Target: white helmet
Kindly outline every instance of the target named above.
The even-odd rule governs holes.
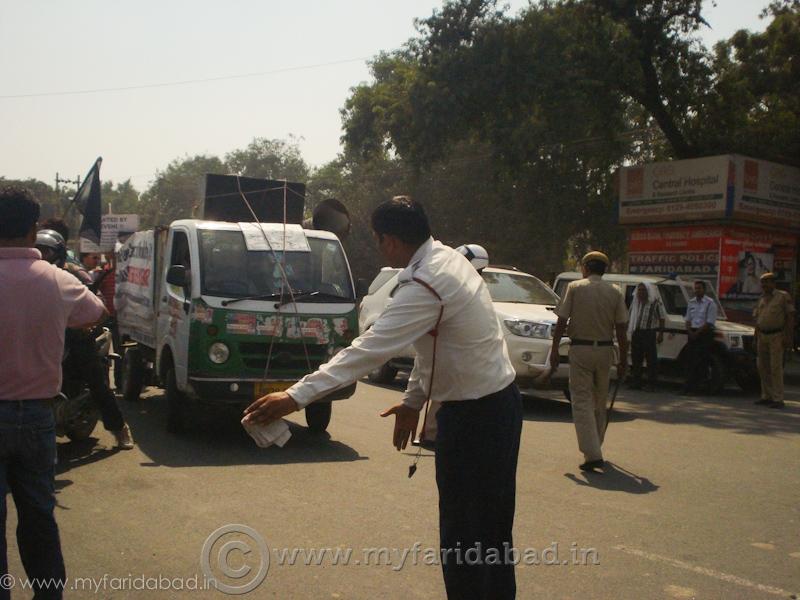
[[[489,259],[487,251],[481,246],[477,244],[464,244],[455,249],[467,258],[476,270],[480,272],[489,265]]]

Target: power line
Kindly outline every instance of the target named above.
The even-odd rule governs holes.
[[[0,95],[0,100],[26,98],[82,95],[126,91],[180,86],[229,80],[259,77],[297,71],[314,69],[368,60],[367,56],[336,61],[291,67],[286,67],[268,71],[186,80],[105,88],[78,90],[68,90],[45,92]]]

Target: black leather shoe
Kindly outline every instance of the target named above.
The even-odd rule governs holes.
[[[594,472],[598,468],[603,468],[605,464],[603,458],[598,460],[588,461],[580,465],[579,468],[583,471],[587,471]]]
[[[760,399],[756,401],[755,400],[754,404],[759,405],[770,405],[772,402],[772,400],[768,399]]]
[[[777,408],[781,409],[785,408],[785,403],[782,401],[778,402],[776,401],[772,401],[767,405],[771,408]]]

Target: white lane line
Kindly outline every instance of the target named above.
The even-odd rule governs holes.
[[[616,550],[655,562],[665,563],[675,567],[687,570],[713,578],[740,586],[757,590],[765,593],[792,598],[796,597],[793,593],[777,587],[756,583],[744,578],[703,567],[694,565],[687,562],[632,548],[622,545],[612,547]]]

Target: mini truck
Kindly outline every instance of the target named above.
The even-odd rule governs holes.
[[[358,332],[354,287],[347,258],[336,233],[313,228],[318,222],[302,224],[304,185],[213,174],[206,176],[204,216],[211,218],[178,220],[165,227],[133,234],[119,250],[115,302],[118,324],[124,347],[121,388],[125,400],[136,401],[146,383],[164,386],[168,408],[167,428],[175,433],[188,427],[192,405],[209,404],[240,409],[267,393],[284,390],[350,344]],[[355,382],[306,407],[305,413],[310,430],[325,431],[331,418],[331,401],[350,397],[355,391]]]

